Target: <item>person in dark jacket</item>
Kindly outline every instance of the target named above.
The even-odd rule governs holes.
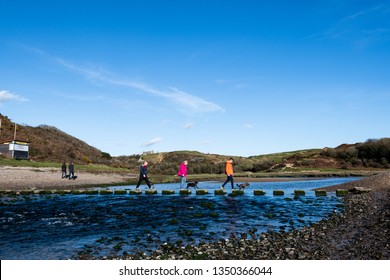
[[[74,172],[74,165],[72,162],[69,166],[69,180],[71,179],[75,179]]]
[[[67,176],[67,167],[65,161],[62,165],[61,170],[62,168],[62,178],[66,178]]]
[[[140,173],[139,180],[136,186],[136,191],[139,191],[139,187],[143,180],[144,181],[145,181],[149,189],[153,189],[153,185],[152,187],[148,178],[148,171],[147,166],[148,168],[148,162],[146,161],[144,161],[140,168]]]

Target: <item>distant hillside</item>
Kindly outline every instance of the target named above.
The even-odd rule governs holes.
[[[150,171],[154,174],[175,175],[180,163],[187,159],[189,163],[188,168],[190,174],[223,174],[226,160],[230,157],[228,155],[206,154],[195,151],[179,151],[140,155],[113,157],[64,132],[52,126],[43,125],[36,127],[18,125],[17,139],[31,142],[30,149],[30,156],[32,160],[53,162],[72,161],[79,164],[103,164],[115,167],[127,168],[137,173],[141,161],[146,160],[151,163]],[[390,168],[390,137],[381,139],[371,139],[363,143],[349,144],[343,144],[335,148],[312,149],[246,157],[240,157],[234,156],[235,162],[234,167],[235,173],[280,172],[298,172],[304,170],[326,170],[345,169]],[[2,121],[2,128],[0,138],[0,142],[13,139],[14,124],[6,117],[0,114]]]
[[[110,164],[110,157],[107,153],[103,153],[99,150],[76,138],[54,127],[46,125],[41,125],[37,127],[33,127],[25,125],[21,125],[17,124],[17,139],[20,140],[31,142],[30,149],[30,159],[37,161],[62,162],[63,161],[81,164],[95,163],[104,164]],[[11,122],[9,118],[0,114],[2,121],[2,127],[0,137],[0,143],[14,139],[14,123]]]

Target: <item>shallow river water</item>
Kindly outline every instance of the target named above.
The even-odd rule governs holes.
[[[143,195],[136,196],[127,194],[121,195],[46,195],[4,196],[0,197],[0,259],[73,259],[82,254],[88,254],[97,257],[112,255],[130,254],[139,250],[148,253],[163,243],[170,242],[183,245],[217,241],[221,238],[228,238],[233,235],[239,236],[253,229],[258,233],[270,230],[289,230],[307,226],[331,215],[336,208],[342,211],[343,199],[330,192],[326,197],[316,197],[313,189],[338,184],[357,179],[355,178],[331,178],[333,179],[286,182],[252,183],[245,191],[245,195],[235,197],[214,195],[212,190],[219,189],[220,183],[214,182],[200,182],[201,189],[210,189],[210,194],[203,196],[195,195],[183,196],[178,194],[179,184],[164,184],[156,185],[159,194],[151,196]],[[168,196],[161,195],[161,189],[174,189],[177,194]],[[260,189],[266,191],[265,196],[253,196],[253,189]],[[306,196],[293,197],[294,190],[306,190]],[[285,196],[273,196],[272,190],[284,190]],[[133,189],[134,185],[125,187],[112,187],[116,189]]]

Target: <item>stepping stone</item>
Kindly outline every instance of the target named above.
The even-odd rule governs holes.
[[[257,196],[262,196],[266,194],[265,191],[261,190],[254,190],[254,195]]]
[[[297,196],[305,196],[305,191],[303,190],[294,190],[294,195]]]
[[[127,194],[127,191],[125,190],[115,190],[114,193],[116,195],[122,195]]]
[[[98,195],[99,193],[99,191],[97,190],[87,190],[84,192],[88,195]]]
[[[142,193],[142,191],[138,190],[139,191],[135,190],[130,190],[129,193],[131,195],[141,195]]]
[[[162,190],[162,195],[172,195],[176,192],[174,190]]]
[[[198,189],[200,190],[196,190],[196,195],[207,195],[209,193],[207,189]]]
[[[76,195],[78,195],[85,194],[85,190],[71,190],[71,194]]]
[[[113,194],[113,191],[111,190],[100,190],[99,194],[100,192],[100,195],[108,195]]]
[[[191,190],[187,189],[180,189],[179,194],[182,195],[188,195],[192,193]]]
[[[216,190],[214,191],[214,195],[226,195],[226,191],[221,189],[220,190]]]
[[[318,196],[327,196],[327,192],[324,190],[315,190],[315,195]]]
[[[348,190],[338,189],[340,190],[336,190],[336,196],[344,196],[348,195]]]
[[[233,196],[237,196],[244,195],[244,191],[242,190],[232,190],[231,196],[232,195]]]
[[[280,190],[274,190],[273,193],[274,196],[283,196],[284,195],[284,191]]]
[[[153,189],[151,190],[146,190],[145,193],[147,195],[156,195],[157,194],[157,190]]]

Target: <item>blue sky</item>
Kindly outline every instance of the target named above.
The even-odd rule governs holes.
[[[201,152],[246,156],[311,148],[334,147],[340,144],[361,142],[371,138],[390,137],[390,1],[331,1],[227,1],[116,1],[0,1],[0,113],[8,116],[15,122],[34,126],[42,124],[52,125],[114,156],[135,154],[150,150],[162,152],[178,150],[196,150]]]

